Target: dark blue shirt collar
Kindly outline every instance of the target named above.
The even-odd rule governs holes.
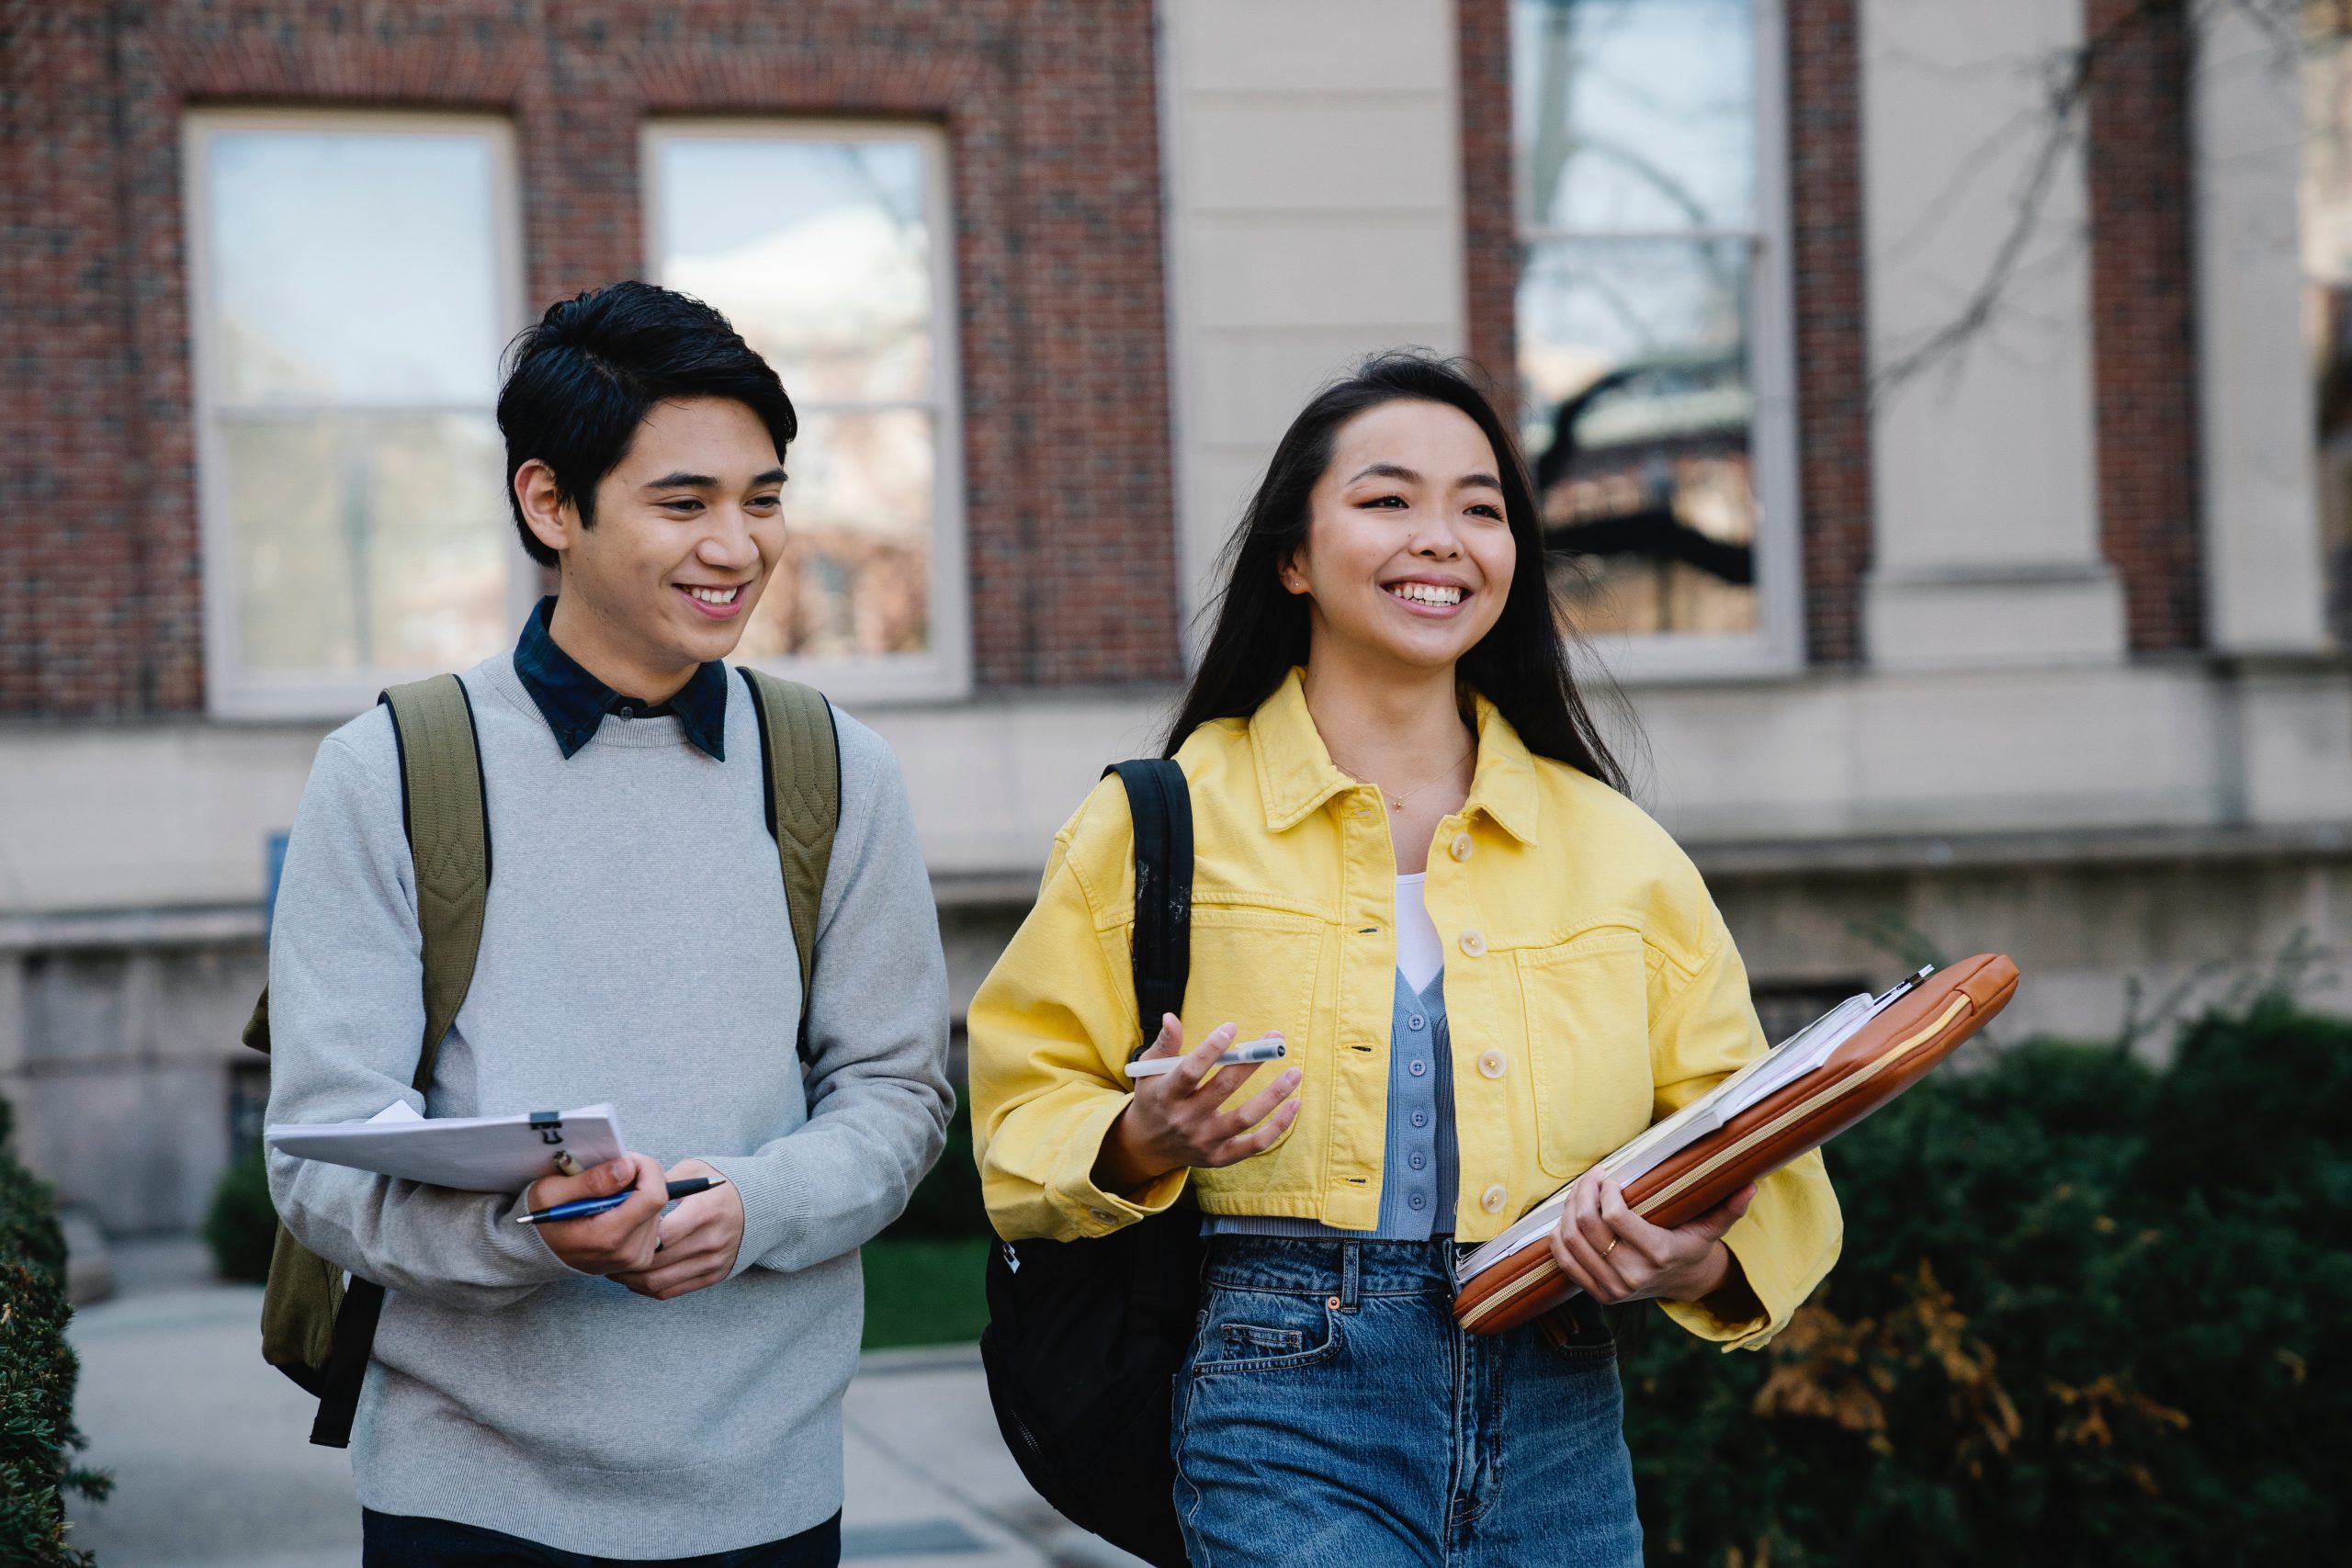
[[[724,761],[724,732],[728,694],[724,663],[714,661],[701,664],[680,691],[664,703],[655,704],[617,694],[593,675],[555,642],[548,629],[556,599],[544,597],[527,619],[514,655],[515,671],[555,737],[567,761],[592,739],[608,713],[625,717],[675,716],[688,740],[716,761]]]

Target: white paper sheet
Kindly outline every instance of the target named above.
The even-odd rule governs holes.
[[[273,1124],[265,1131],[267,1146],[291,1155],[461,1190],[518,1193],[538,1178],[562,1173],[557,1156],[567,1154],[582,1171],[626,1153],[615,1109],[609,1102],[570,1111],[500,1117],[421,1118],[403,1100],[366,1122],[312,1125]]]

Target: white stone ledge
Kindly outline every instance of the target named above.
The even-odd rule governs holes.
[[[2032,845],[2034,857],[2064,858],[2066,841],[2107,849],[2144,842],[2269,843],[2263,834],[2328,833],[2352,823],[2352,661],[2221,665],[2185,657],[2110,666],[1926,672],[1810,671],[1775,680],[1631,687],[1649,756],[1637,797],[1701,857],[1804,853],[1826,868],[1844,858],[1929,853],[1925,843]],[[288,825],[314,750],[315,729],[185,723],[0,727],[0,951],[238,941],[258,933],[266,836]],[[944,908],[1017,903],[1030,896],[1054,834],[1113,760],[1151,754],[1176,697],[1172,687],[995,695],[950,706],[879,708],[862,713],[898,753],[927,863]]]

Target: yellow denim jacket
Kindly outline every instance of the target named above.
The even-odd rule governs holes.
[[[1377,792],[1337,770],[1311,720],[1296,670],[1251,717],[1202,726],[1176,755],[1190,785],[1196,846],[1184,1027],[1188,1042],[1229,1021],[1247,1037],[1280,1032],[1303,1074],[1298,1117],[1272,1150],[1229,1168],[1173,1172],[1132,1196],[1100,1190],[1090,1177],[1106,1131],[1131,1097],[1118,1070],[1141,1038],[1128,967],[1134,897],[1130,814],[1116,779],[1097,787],[1057,836],[1036,905],[978,992],[968,1012],[970,1079],[978,1162],[991,1222],[1008,1238],[1096,1236],[1169,1207],[1189,1181],[1204,1212],[1310,1217],[1339,1228],[1371,1229],[1380,1206],[1396,953],[1393,847]],[[1424,901],[1442,940],[1459,1148],[1457,1239],[1486,1240],[1591,1164],[1765,1049],[1739,955],[1695,868],[1662,829],[1620,794],[1567,765],[1532,754],[1492,704],[1478,701],[1476,768],[1465,806],[1438,827],[1430,853]],[[1678,1323],[1727,1347],[1757,1348],[1782,1326],[1838,1257],[1842,1224],[1817,1152],[1769,1179],[1725,1240],[1766,1315],[1726,1322],[1702,1303],[1663,1303]],[[1236,1101],[1282,1068],[1259,1067]]]

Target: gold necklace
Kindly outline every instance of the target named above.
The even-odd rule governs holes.
[[[1442,780],[1452,776],[1463,762],[1475,753],[1476,746],[1474,742],[1453,760],[1444,769],[1402,795],[1391,795],[1375,782],[1374,786],[1386,800],[1391,812],[1402,810],[1406,801]]]
[[[1452,775],[1464,761],[1475,754],[1477,743],[1474,736],[1469,745],[1442,770],[1400,795],[1391,795],[1374,781],[1367,780],[1383,797],[1392,812],[1401,810],[1406,801],[1442,780]],[[1308,685],[1306,671],[1301,671],[1302,699],[1307,703],[1311,719],[1312,712],[1311,690]]]

